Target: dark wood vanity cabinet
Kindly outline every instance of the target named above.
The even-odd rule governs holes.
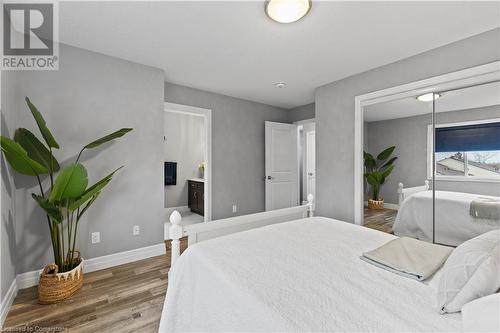
[[[188,180],[188,206],[192,212],[204,216],[204,182],[202,181]]]

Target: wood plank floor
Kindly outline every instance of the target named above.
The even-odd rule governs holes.
[[[47,305],[37,304],[37,287],[28,288],[19,291],[9,312],[3,327],[3,331],[31,332],[41,331],[40,327],[48,332],[118,332],[122,333],[133,332],[157,332],[162,309],[168,283],[167,274],[170,267],[170,247],[167,243],[165,255],[147,259],[90,273],[85,274],[83,287],[73,297],[59,304]],[[185,238],[181,243],[182,250],[186,248],[187,242]]]
[[[118,332],[122,333],[135,332],[157,332],[168,282],[168,271],[170,267],[170,243],[166,247],[166,255],[160,256],[85,274],[83,288],[69,299],[59,304],[47,305],[41,305],[37,303],[37,287],[28,288],[19,291],[9,312],[3,327],[4,331],[33,332],[42,330],[54,332]],[[385,209],[380,211],[370,210],[365,210],[365,226],[386,232],[392,232],[391,228],[397,211]],[[181,239],[181,251],[187,247],[187,239]]]
[[[365,207],[364,212],[364,226],[370,228],[374,229],[388,233],[393,233],[392,228],[397,214],[397,210],[388,209],[386,208],[379,210],[369,209]]]

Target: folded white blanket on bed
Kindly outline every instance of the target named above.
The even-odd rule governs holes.
[[[406,277],[418,280],[425,280],[434,274],[444,263],[454,248],[434,244],[406,237],[402,237],[393,240],[369,252],[363,253],[361,259],[382,268]]]
[[[473,200],[470,205],[470,215],[478,219],[486,219],[492,221],[496,221],[500,226],[500,198],[497,199],[493,198],[483,197],[479,197]]]

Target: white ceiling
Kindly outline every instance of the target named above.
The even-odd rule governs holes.
[[[263,1],[236,2],[60,2],[60,42],[163,69],[166,81],[287,108],[303,105],[314,101],[314,88],[330,82],[420,53],[500,26],[500,2],[313,2],[312,10],[304,19],[292,24],[278,24],[265,16]],[[285,89],[275,88],[273,84],[282,81],[288,83]]]
[[[500,105],[500,81],[487,84],[443,92],[440,98],[436,100],[435,106],[436,112],[446,112],[471,109],[495,105]],[[402,99],[371,105],[364,108],[364,121],[369,122],[409,117],[419,115],[432,113],[432,102],[426,102],[418,101],[415,96]]]

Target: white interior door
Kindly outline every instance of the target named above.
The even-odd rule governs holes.
[[[298,191],[298,166],[297,125],[272,122],[265,121],[265,189],[266,211],[296,206],[299,200]]]
[[[306,132],[306,173],[307,177],[306,188],[306,199],[308,194],[312,194],[314,198],[316,197],[315,188],[316,169],[315,164],[315,131]]]

